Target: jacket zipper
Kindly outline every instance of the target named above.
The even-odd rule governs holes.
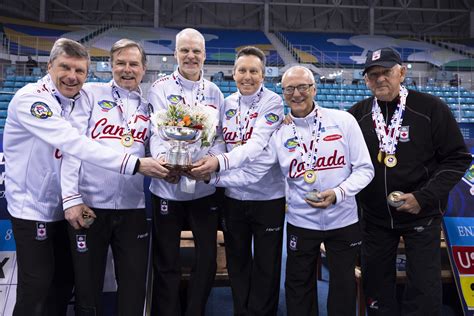
[[[384,162],[384,178],[385,192],[385,196],[388,196],[387,181],[387,167]],[[394,228],[394,223],[393,218],[391,214],[390,208],[387,200],[386,199],[387,210],[390,217],[390,225],[393,230]],[[385,102],[386,116],[385,121],[387,125],[390,124],[388,120],[388,107],[387,102]]]

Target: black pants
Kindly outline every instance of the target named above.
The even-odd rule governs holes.
[[[424,220],[424,223],[403,229],[392,229],[379,226],[366,221],[363,224],[362,269],[363,283],[367,304],[368,315],[441,315],[442,297],[440,246],[440,225],[442,220],[438,217]],[[406,263],[407,283],[405,288],[401,309],[398,305],[396,297],[396,255],[401,235],[404,239],[406,255]]]
[[[143,314],[146,289],[146,283],[149,233],[144,209],[126,210],[107,210],[93,209],[97,217],[89,229],[76,230],[70,225],[68,229],[76,279],[75,280],[75,306],[76,316],[90,316],[103,315],[102,295],[109,245],[111,246],[114,260],[115,274],[118,287],[117,291],[118,315],[125,316],[135,316]]]
[[[13,233],[16,243],[16,250],[18,270],[18,279],[16,303],[13,312],[13,316],[65,316],[67,311],[67,305],[72,296],[73,281],[74,277],[67,235],[67,221],[62,221],[45,223],[27,220],[12,218]]]
[[[223,211],[223,225],[227,265],[233,297],[234,309],[234,315],[277,315],[280,285],[283,228],[285,215],[285,198],[266,201],[241,201],[230,198],[226,198]],[[253,241],[253,257],[252,254],[252,237]]]
[[[343,228],[325,231],[311,230],[294,226],[287,223],[287,249],[288,255],[287,259],[285,287],[288,316],[308,316],[318,315],[316,266],[320,251],[320,244],[324,242],[329,270],[329,287],[327,307],[329,316],[337,315],[342,316],[356,314],[356,284],[354,271],[356,262],[356,258],[360,248],[361,238],[359,222]]]
[[[195,315],[204,315],[206,303],[215,278],[217,245],[217,211],[213,209],[214,203],[213,196],[189,201],[173,201],[162,199],[152,194],[153,212],[153,270],[154,274],[153,287],[152,315],[164,316]],[[193,265],[187,293],[186,310],[181,312],[179,289],[181,276],[180,253],[180,234],[186,222],[193,232],[195,247],[195,260]]]

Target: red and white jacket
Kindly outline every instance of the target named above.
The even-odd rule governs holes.
[[[343,111],[320,108],[322,119],[322,127],[315,165],[316,171],[316,181],[311,184],[304,181],[305,166],[295,142],[295,136],[292,126],[282,124],[278,130],[274,132],[266,149],[257,159],[241,169],[223,172],[212,178],[210,183],[225,187],[230,186],[240,186],[256,182],[277,162],[287,182],[288,222],[295,226],[315,230],[330,230],[348,226],[358,221],[358,216],[355,195],[373,179],[374,172],[370,157],[361,131],[357,122],[352,115]],[[305,141],[303,148],[307,151],[312,149],[314,142],[311,138],[317,106],[314,110],[304,118],[292,117],[297,132]],[[307,192],[315,189],[322,192],[328,189],[334,189],[336,196],[336,203],[325,209],[314,208],[304,201],[304,197]]]
[[[9,212],[13,217],[22,219],[49,222],[63,220],[64,216],[61,201],[60,168],[63,153],[67,153],[80,159],[85,160],[117,173],[126,174],[132,174],[138,158],[127,153],[119,153],[112,150],[106,150],[99,144],[78,133],[67,120],[71,114],[81,110],[81,106],[77,104],[80,99],[80,95],[74,99],[64,97],[57,90],[48,74],[36,83],[28,84],[17,92],[10,103],[4,132],[3,141],[6,166],[5,186]]]
[[[93,141],[107,147],[112,148],[116,151],[140,157],[145,157],[145,148],[148,144],[150,135],[150,119],[148,103],[141,95],[141,91],[129,91],[121,88],[112,81],[108,83],[95,83],[85,84],[83,89],[84,95],[81,100],[81,106],[84,111],[70,115],[71,124]],[[143,187],[144,178],[141,174],[129,175],[118,174],[86,162],[81,161],[69,155],[65,155],[61,169],[61,180],[63,203],[64,210],[70,207],[83,203],[90,207],[104,209],[136,209],[145,207],[145,199]],[[121,137],[128,132],[127,126],[124,120],[128,121],[134,141],[131,147],[126,147],[121,144]],[[113,96],[113,86],[119,95]]]
[[[225,151],[225,145],[221,137],[220,117],[224,102],[223,94],[215,84],[203,78],[198,81],[191,81],[184,78],[177,69],[175,72],[154,82],[150,89],[147,97],[153,108],[155,113],[159,110],[163,109],[167,109],[169,105],[181,101],[183,97],[186,104],[192,106],[196,101],[210,108],[215,115],[216,127],[218,138],[209,146],[201,146],[201,140],[189,145],[192,155],[193,163],[206,155],[216,155]],[[178,184],[172,184],[160,179],[152,179],[150,187],[150,191],[161,198],[178,201],[187,201],[196,199],[211,195],[215,192],[215,186],[201,182],[196,182],[194,193],[183,192],[180,188],[181,182],[185,180],[182,178]],[[153,127],[150,143],[150,151],[153,157],[157,158],[165,154],[170,147],[170,143],[162,138],[155,127]]]
[[[221,171],[238,168],[247,165],[260,156],[262,152],[267,145],[273,132],[279,127],[284,117],[284,106],[280,96],[262,86],[252,95],[244,96],[237,92],[226,98],[222,118],[222,133],[227,152],[217,155]],[[285,186],[283,177],[278,166],[274,165],[257,183],[239,187],[232,187],[226,188],[226,196],[240,200],[270,200],[285,197]],[[239,130],[241,125],[243,129]]]

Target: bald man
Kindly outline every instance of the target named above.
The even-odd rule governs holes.
[[[214,200],[215,187],[201,182],[195,184],[194,190],[187,190],[194,185],[193,180],[180,175],[164,180],[152,180],[150,189],[152,193],[153,211],[153,259],[154,277],[152,315],[203,315],[208,296],[213,283],[216,270],[216,251],[217,215]],[[196,30],[188,28],[178,33],[176,39],[175,57],[178,62],[178,69],[173,73],[156,81],[151,87],[148,98],[155,111],[167,109],[169,105],[181,103],[190,107],[201,105],[208,107],[210,113],[219,121],[221,107],[224,103],[223,95],[215,84],[203,78],[202,68],[206,57],[204,36]],[[179,258],[180,234],[186,223],[190,227],[194,237],[196,254],[188,289],[185,312],[180,310],[179,286],[181,275]],[[226,150],[223,142],[204,146],[199,141],[189,146],[194,161],[206,155],[216,155]],[[164,157],[168,148],[158,134],[151,136],[151,152],[153,157],[160,158]]]
[[[354,269],[356,257],[360,247],[361,239],[355,195],[369,183],[373,177],[373,166],[361,131],[355,119],[349,114],[343,111],[321,108],[314,100],[317,90],[313,74],[306,67],[294,66],[286,71],[282,78],[282,90],[286,102],[290,107],[291,123],[282,125],[271,137],[269,144],[260,156],[241,169],[222,172],[217,176],[209,178],[211,184],[227,187],[244,186],[258,181],[277,163],[288,185],[287,204],[287,258],[285,288],[288,316],[317,315],[317,292],[315,267],[320,250],[320,246],[324,241],[330,274],[328,301],[328,315],[356,315],[356,295]]]

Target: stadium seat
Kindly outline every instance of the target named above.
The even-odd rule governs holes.
[[[13,88],[15,86],[15,82],[13,81],[5,81],[3,85],[5,88]]]

